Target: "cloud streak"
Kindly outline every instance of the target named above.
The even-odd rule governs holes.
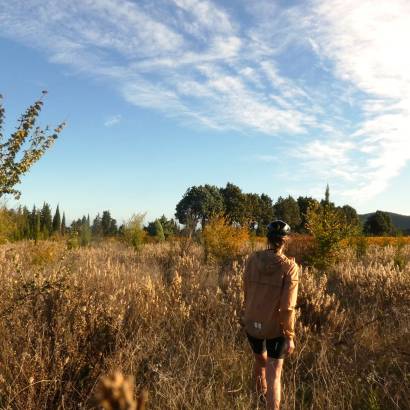
[[[107,118],[104,122],[104,126],[107,127],[111,127],[121,122],[122,116],[118,114],[119,115],[114,115]]]

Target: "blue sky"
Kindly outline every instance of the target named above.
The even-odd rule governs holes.
[[[1,91],[6,109],[8,130],[15,126],[15,119],[45,88],[49,91],[41,117],[41,123],[55,125],[65,119],[68,125],[55,145],[24,178],[21,187],[23,204],[59,203],[70,218],[109,209],[121,221],[135,212],[148,212],[147,219],[173,214],[175,205],[189,186],[207,183],[223,186],[229,181],[238,185],[246,192],[268,193],[275,201],[279,195],[322,195],[326,183],[330,184],[333,200],[340,204],[349,203],[362,212],[383,209],[410,215],[410,192],[407,188],[410,177],[410,56],[407,51],[410,34],[410,3],[406,0],[353,1],[349,0],[265,1],[132,0],[0,0]]]

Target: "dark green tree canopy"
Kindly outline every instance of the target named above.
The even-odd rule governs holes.
[[[155,237],[157,233],[157,227],[155,222],[156,222],[156,220],[151,222],[150,221],[145,229],[147,232],[149,236]]]
[[[20,196],[20,192],[14,188],[20,181],[21,176],[25,174],[34,163],[38,161],[45,152],[55,141],[65,125],[64,122],[55,128],[53,133],[49,134],[49,128],[42,129],[35,124],[42,108],[43,102],[41,98],[31,105],[21,117],[16,130],[5,141],[3,133],[3,124],[5,115],[5,111],[2,102],[2,97],[0,94],[0,197],[6,194],[10,194],[18,199]],[[43,91],[43,97],[47,92]]]
[[[296,230],[300,226],[301,222],[300,211],[298,203],[291,195],[286,198],[279,197],[274,206],[275,212],[276,217],[284,221],[290,225],[293,230]]]
[[[52,230],[52,215],[50,206],[46,203],[44,203],[42,208],[41,211],[40,219],[41,223],[41,230],[43,233],[45,237],[47,237],[51,234]]]
[[[360,220],[356,210],[352,207],[349,205],[345,205],[341,207],[341,210],[344,215],[346,219],[346,222],[351,226],[360,226]]]
[[[378,236],[390,235],[393,234],[395,229],[390,216],[388,213],[378,210],[375,213],[368,217],[364,225],[364,230],[366,234]]]
[[[102,234],[105,236],[116,235],[118,231],[117,224],[116,220],[111,217],[110,211],[106,210],[102,213],[101,224]]]
[[[253,227],[258,227],[257,233],[263,234],[264,229],[274,217],[274,212],[272,200],[267,194],[243,193],[241,189],[232,183],[227,183],[226,187],[218,189],[217,187],[208,185],[190,187],[176,207],[176,217],[181,224],[190,225],[195,228],[200,221],[204,227],[209,218],[215,215],[224,214],[232,224]]]
[[[111,223],[111,216],[110,211],[106,210],[107,211],[103,211],[102,218],[101,222],[103,235],[109,235],[110,231]]]
[[[299,196],[297,200],[298,205],[299,207],[301,222],[297,231],[305,233],[307,232],[306,225],[307,221],[306,216],[309,208],[315,206],[319,204],[317,200],[311,197],[304,196],[306,197]]]
[[[246,207],[246,219],[251,227],[255,227],[258,223],[257,219],[260,214],[260,208],[259,210],[260,204],[260,198],[258,194],[254,193],[246,193],[245,195]]]
[[[194,229],[200,221],[203,227],[205,225],[207,220],[213,216],[224,212],[224,204],[222,195],[220,191],[216,186],[207,185],[200,186],[194,186],[188,189],[176,207],[176,217],[181,224],[191,224]]]
[[[102,226],[102,222],[100,214],[97,214],[93,221],[92,228],[91,226],[92,234],[95,236],[102,236],[103,232]]]
[[[61,234],[64,235],[66,231],[66,221],[65,214],[63,211],[63,214],[61,224]]]
[[[242,225],[247,222],[247,205],[246,196],[239,187],[231,183],[227,183],[226,187],[219,189],[222,195],[225,208],[225,215],[231,222],[235,224]]]
[[[256,225],[257,228],[256,233],[259,235],[264,235],[266,232],[266,228],[269,223],[274,219],[275,214],[272,199],[268,195],[264,194],[259,195],[257,194],[247,194],[249,218],[252,222],[252,225]]]

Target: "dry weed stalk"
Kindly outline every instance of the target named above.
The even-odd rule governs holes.
[[[96,389],[95,397],[98,404],[105,410],[145,410],[148,399],[148,392],[144,389],[139,395],[137,401],[134,398],[134,380],[132,376],[125,377],[121,372],[117,371],[102,378]]]

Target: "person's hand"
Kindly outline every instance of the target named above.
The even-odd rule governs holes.
[[[288,355],[292,354],[295,348],[295,344],[293,338],[287,338],[286,341],[286,352]]]

